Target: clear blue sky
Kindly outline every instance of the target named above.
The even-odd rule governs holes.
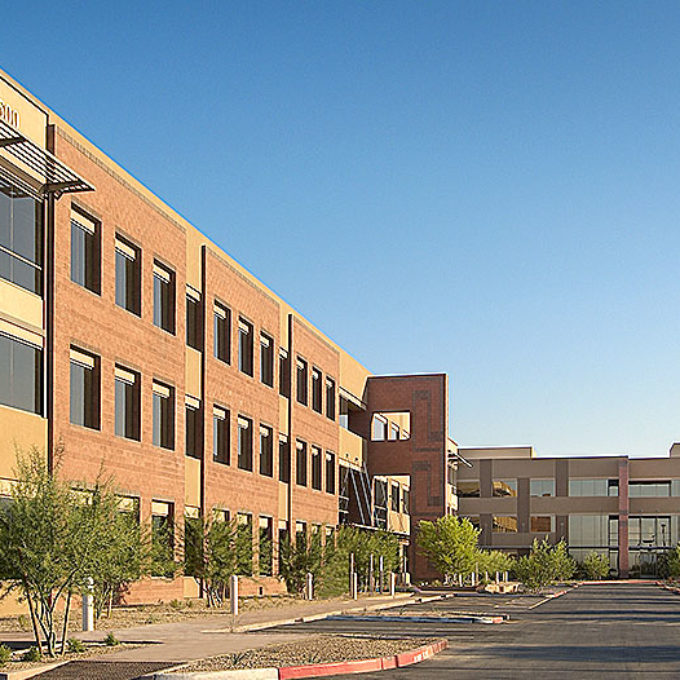
[[[451,433],[463,445],[533,444],[541,455],[621,453],[662,456],[680,433],[680,2],[419,2],[378,1],[248,2],[113,2],[15,3],[3,17],[0,65],[155,191],[376,373],[447,371],[451,379]]]

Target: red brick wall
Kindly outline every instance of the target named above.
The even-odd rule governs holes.
[[[445,374],[430,375],[379,377],[370,377],[367,382],[366,396],[367,411],[352,421],[357,425],[368,442],[368,471],[372,475],[409,474],[411,482],[411,528],[410,561],[411,573],[416,578],[429,578],[438,575],[428,567],[427,560],[417,551],[416,537],[419,520],[434,520],[446,513],[444,490],[448,425],[448,380]],[[372,412],[410,412],[410,439],[401,441],[371,441],[370,423]]]

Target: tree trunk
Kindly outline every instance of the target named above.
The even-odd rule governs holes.
[[[70,611],[71,601],[71,590],[69,590],[67,594],[64,616],[64,620],[62,630],[62,634],[60,654],[62,656],[64,655],[68,630],[68,624]]]
[[[33,601],[29,592],[28,587],[25,581],[23,581],[24,589],[29,608],[29,611],[35,639],[37,647],[40,657],[42,657],[42,643]]]
[[[112,588],[109,595],[107,613],[107,618],[110,619],[111,617],[112,609],[112,605],[114,594],[113,590]]]

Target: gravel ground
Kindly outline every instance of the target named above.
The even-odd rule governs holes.
[[[421,638],[393,639],[374,637],[352,637],[321,635],[296,642],[280,644],[246,651],[240,653],[224,655],[198,661],[183,667],[181,672],[206,671],[291,666],[325,663],[389,656],[408,651],[437,641],[437,638]]]
[[[203,600],[189,600],[170,603],[124,607],[114,607],[110,619],[105,614],[97,623],[97,629],[102,630],[114,630],[158,623],[174,623],[221,615],[229,617],[229,607],[209,609]],[[277,608],[307,602],[299,598],[285,595],[268,597],[244,598],[240,600],[239,607],[241,612]],[[31,632],[30,621],[27,616],[0,617],[0,632]],[[81,630],[80,618],[77,614],[70,616],[69,631],[73,632]],[[56,619],[60,625],[61,618],[58,612]]]
[[[71,661],[85,659],[94,655],[106,654],[123,650],[124,649],[133,649],[141,645],[134,644],[121,643],[117,645],[109,646],[102,643],[86,643],[86,651],[79,653],[70,653],[66,652],[64,656],[52,659],[45,655],[42,662],[23,662],[18,660],[25,650],[18,651],[15,655],[16,660],[9,662],[4,665],[0,664],[0,669],[2,672],[27,670],[58,661],[62,661],[66,660]]]

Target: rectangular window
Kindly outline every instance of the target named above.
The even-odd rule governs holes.
[[[279,436],[279,481],[286,483],[290,482],[290,476],[291,467],[290,452],[288,440],[286,436]]]
[[[391,488],[391,510],[395,512],[399,512],[400,504],[400,487],[398,483],[392,483]]]
[[[154,260],[153,271],[153,292],[154,296],[153,319],[153,324],[171,334],[175,334],[175,276],[173,271]]]
[[[303,521],[296,521],[295,525],[296,531],[296,543],[299,545],[306,545],[307,541],[307,523]]]
[[[577,547],[605,547],[610,545],[610,519],[609,515],[585,515],[573,514],[568,517],[569,539],[569,545]],[[618,540],[618,522],[616,525],[616,540]]]
[[[410,489],[404,488],[402,492],[402,513],[407,514],[409,513],[410,501]]]
[[[230,412],[216,405],[213,408],[213,461],[229,465],[230,463]]]
[[[321,457],[322,453],[320,448],[316,446],[311,446],[311,459],[312,481],[312,488],[316,490],[321,490],[322,486],[322,459]]]
[[[457,483],[457,491],[459,497],[480,497],[480,485],[479,480],[468,480],[462,481],[460,479]]]
[[[569,479],[569,496],[582,497],[597,497],[618,496],[618,480],[596,479]]]
[[[153,445],[167,449],[174,449],[174,422],[175,404],[174,389],[173,387],[154,380],[152,384],[153,412]]]
[[[312,407],[315,412],[322,413],[322,376],[321,371],[313,367],[312,372]]]
[[[326,468],[325,472],[326,478],[326,492],[330,494],[335,494],[335,489],[336,485],[335,481],[336,475],[336,458],[334,453],[327,451],[325,460],[326,464]]]
[[[202,414],[201,404],[200,400],[186,394],[185,401],[185,454],[190,457],[196,458],[200,458],[202,453],[203,448],[202,441],[203,441]]]
[[[245,470],[252,471],[252,420],[242,416],[238,416],[238,468]]]
[[[497,533],[517,533],[518,529],[518,522],[516,516],[505,516],[501,515],[499,516],[493,516],[492,532]]]
[[[172,504],[159,501],[152,501],[152,528],[151,535],[153,548],[152,552],[153,556],[151,562],[151,575],[157,577],[164,577],[171,578],[173,574],[171,567],[174,555],[174,530],[173,519],[174,509]]]
[[[272,387],[274,383],[274,344],[272,338],[264,333],[261,333],[260,338],[260,374],[261,382],[268,386]]]
[[[308,402],[308,373],[307,362],[298,357],[296,362],[297,372],[296,370],[297,381],[296,379],[297,387],[297,402],[306,406]]]
[[[260,516],[259,521],[258,566],[260,576],[271,576],[273,572],[273,518]]]
[[[115,365],[115,435],[129,439],[140,440],[140,374],[118,365]]]
[[[279,391],[280,395],[289,398],[290,396],[290,364],[288,354],[286,350],[280,347],[279,354]]]
[[[517,497],[517,479],[502,479],[493,481],[493,497]]]
[[[203,351],[203,316],[201,298],[200,292],[187,285],[186,294],[186,344],[196,350]]]
[[[70,423],[93,429],[100,429],[100,379],[99,358],[94,355],[72,347],[70,351]]]
[[[215,301],[214,306],[213,322],[214,357],[230,365],[231,351],[231,312],[229,308]]]
[[[331,420],[335,420],[335,411],[336,407],[335,402],[336,398],[335,393],[335,383],[333,379],[326,377],[326,416]]]
[[[555,479],[530,479],[530,496],[535,497],[555,497]]]
[[[671,484],[669,480],[655,482],[651,481],[639,482],[629,482],[629,497],[634,498],[643,497],[669,497],[671,494]]]
[[[95,220],[72,208],[71,215],[71,280],[96,294],[100,294],[100,225]]]
[[[253,325],[241,317],[239,319],[239,370],[249,376],[253,376]]]
[[[307,486],[307,444],[299,439],[296,444],[296,483],[301,486]]]
[[[533,533],[547,533],[554,532],[555,528],[555,516],[531,516],[530,518],[530,531]]]
[[[39,295],[42,294],[43,242],[43,204],[23,195],[10,185],[0,181],[0,277]]]
[[[400,430],[398,425],[390,421],[389,426],[388,440],[395,441],[399,440]]]
[[[251,576],[253,572],[253,522],[251,513],[238,513],[237,518],[238,545],[237,556],[237,575]]]
[[[375,504],[378,507],[386,509],[388,502],[388,492],[387,481],[379,479],[375,479],[374,484],[374,490],[375,494],[374,498]]]
[[[264,425],[260,425],[260,474],[264,476],[273,477],[273,435],[272,428]]]
[[[373,418],[372,427],[372,441],[383,441],[386,439],[386,435],[387,423],[384,417],[374,414]]]
[[[141,252],[139,248],[120,236],[116,234],[115,247],[116,292],[116,304],[136,315],[141,317]]]

